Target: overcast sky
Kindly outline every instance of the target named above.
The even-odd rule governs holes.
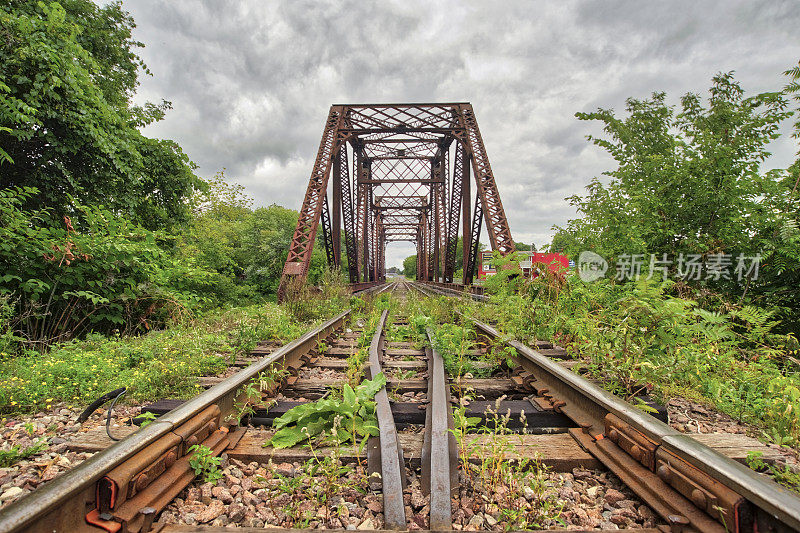
[[[163,121],[146,129],[147,135],[176,140],[199,166],[199,175],[209,178],[224,167],[227,178],[244,185],[259,205],[278,204],[299,209],[329,107],[333,103],[469,101],[473,104],[515,240],[543,245],[551,239],[553,224],[563,225],[575,212],[563,198],[581,192],[591,179],[614,166],[606,153],[586,141],[585,135],[599,132],[599,125],[576,120],[574,113],[602,107],[623,110],[625,97],[645,97],[654,91],[666,91],[673,103],[686,91],[705,93],[715,72],[733,70],[748,93],[779,89],[786,82],[781,73],[800,60],[800,2],[491,2],[373,2],[124,0],[137,24],[135,37],[147,45],[140,53],[154,75],[142,79],[137,101],[168,99],[174,107]],[[414,246],[399,243],[389,246],[386,265],[399,265]],[[774,147],[776,165],[788,161],[795,148],[788,141]]]

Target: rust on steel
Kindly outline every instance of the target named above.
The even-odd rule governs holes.
[[[569,431],[581,445],[601,461],[668,522],[673,531],[707,532],[800,531],[800,497],[769,479],[689,437],[586,380],[519,341],[504,339],[495,328],[474,319],[470,319],[482,334],[513,347],[518,354],[517,361],[532,377],[532,386],[539,392],[546,391],[557,410],[574,421],[581,428]]]
[[[421,483],[423,491],[430,494],[430,517],[429,522],[431,530],[452,530],[452,519],[451,496],[458,491],[458,463],[457,444],[452,430],[454,427],[448,383],[446,379],[443,359],[436,349],[427,348],[429,372],[428,387],[428,397],[430,401],[426,413],[426,422],[422,454],[422,474]],[[432,331],[427,329],[428,340],[432,343]]]
[[[446,103],[333,105],[330,109],[281,278],[279,299],[285,298],[292,284],[305,282],[319,225],[323,227],[322,236],[330,266],[340,268],[346,258],[351,283],[385,280],[385,248],[390,241],[408,241],[417,244],[418,280],[453,282],[459,226],[463,226],[464,259],[469,265],[461,282],[470,285],[476,262],[479,238],[484,218],[491,248],[506,256],[515,249],[509,226],[496,182],[472,106],[464,102]],[[331,173],[333,186],[329,201],[327,188]],[[469,181],[472,176],[475,182],[474,202]],[[341,245],[343,229],[345,249]]]
[[[403,490],[405,486],[405,473],[403,453],[398,437],[394,419],[385,386],[375,395],[376,410],[379,432],[384,522],[387,529],[402,530],[407,528],[403,495]],[[371,380],[381,373],[380,354],[383,350],[385,341],[385,325],[389,310],[384,310],[372,339],[369,350],[369,372]]]
[[[338,128],[341,122],[344,110],[339,106],[332,106],[330,110],[323,134],[298,220],[289,249],[283,272],[283,279],[289,276],[298,276],[305,277],[309,268],[311,254],[319,222],[325,201],[328,178],[332,164],[332,160],[338,146],[337,138]],[[282,282],[279,288],[279,298],[285,295],[288,287]]]
[[[241,436],[241,432],[226,419],[234,410],[234,404],[243,386],[274,365],[295,369],[302,364],[302,357],[334,331],[342,326],[351,310],[347,310],[207,390],[29,494],[0,511],[0,533],[20,532],[47,533],[58,531],[97,533],[103,531],[119,531],[138,532],[150,524],[155,513],[159,511],[195,477],[188,464],[190,447],[195,444],[207,445],[217,455]],[[364,292],[385,290],[386,286],[373,286]]]

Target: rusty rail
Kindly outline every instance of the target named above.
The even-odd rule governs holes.
[[[485,294],[484,287],[475,285],[466,285],[459,283],[451,282],[453,283],[433,281],[423,281],[420,283],[443,289],[449,289],[462,294],[465,292],[475,295],[483,296]]]
[[[428,384],[428,404],[422,454],[422,489],[430,494],[430,517],[429,526],[431,530],[447,530],[452,529],[451,495],[458,490],[458,453],[454,434],[450,430],[454,428],[449,389],[442,357],[433,347],[426,349],[429,363]],[[427,329],[428,342],[433,345],[432,331]]]
[[[504,338],[495,328],[474,319],[469,319],[487,337],[515,348],[519,363],[530,376],[537,391],[550,397],[555,410],[572,419],[581,429],[569,431],[577,441],[615,473],[669,523],[674,532],[709,532],[800,531],[800,497],[769,479],[683,434],[554,362],[521,342]]]
[[[348,286],[352,294],[363,292],[370,291],[378,287],[386,284],[386,281],[371,281],[367,282],[350,283]]]
[[[393,415],[385,386],[375,395],[376,409],[379,429],[381,476],[383,499],[384,522],[387,528],[398,530],[406,529],[406,520],[403,493],[405,486],[405,469],[402,448],[399,441]],[[371,342],[369,352],[369,367],[370,379],[374,379],[381,372],[380,357],[385,341],[385,325],[389,310],[384,310]]]
[[[444,283],[428,281],[422,282],[411,282],[412,286],[426,294],[431,295],[432,293],[446,296],[467,297],[480,302],[489,302],[489,297],[483,294],[482,287],[469,286],[452,283]]]
[[[178,476],[186,468],[188,447],[194,443],[207,444],[219,454],[227,445],[228,433],[221,428],[226,417],[234,411],[234,402],[240,388],[276,363],[291,367],[302,365],[302,358],[321,340],[340,327],[350,313],[349,309],[273,352],[262,360],[247,367],[82,463],[78,466],[0,511],[0,533],[22,532],[85,531],[95,533],[101,530],[87,523],[87,511],[96,510],[98,516],[109,510],[111,515],[128,502],[139,503],[145,490],[149,488],[155,501],[162,501],[169,490],[157,483],[157,477],[151,466],[164,467],[164,475]],[[123,510],[135,528],[128,527],[128,531],[137,531],[148,517],[147,506]],[[115,481],[133,482],[124,489],[131,498],[126,498],[120,487],[113,488],[107,485],[108,474],[115,472],[123,476]],[[137,472],[131,471],[132,465],[150,463]],[[103,501],[103,494],[110,494],[112,501]]]

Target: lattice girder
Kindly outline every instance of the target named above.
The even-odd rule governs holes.
[[[486,227],[492,249],[505,255],[515,250],[509,226],[472,107],[469,103],[421,103],[417,104],[377,104],[335,105],[331,107],[282,276],[279,297],[283,296],[290,280],[307,276],[318,225],[322,217],[329,262],[336,268],[341,266],[340,225],[344,227],[344,237],[351,281],[381,279],[385,272],[385,249],[387,241],[408,240],[417,242],[420,277],[452,281],[460,219],[464,221],[464,234],[471,239],[465,243],[465,259],[474,259],[482,220],[486,218]],[[476,183],[476,216],[470,217],[470,168]],[[332,168],[334,176],[333,206],[327,204],[326,191]],[[471,218],[473,223],[468,230],[466,222]],[[352,159],[348,158],[348,146],[352,150]]]

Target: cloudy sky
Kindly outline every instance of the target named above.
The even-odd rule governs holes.
[[[747,2],[417,2],[413,1],[381,2],[125,0],[124,4],[137,22],[135,37],[147,45],[140,53],[154,75],[142,78],[138,101],[169,99],[174,107],[165,120],[146,129],[148,135],[177,140],[207,178],[224,168],[228,178],[244,185],[260,206],[275,203],[299,209],[329,106],[333,103],[468,101],[474,106],[515,240],[543,245],[551,239],[553,224],[564,224],[575,212],[563,198],[580,192],[592,178],[613,167],[610,157],[586,141],[585,135],[599,132],[599,125],[578,121],[574,112],[606,107],[622,110],[626,96],[645,97],[654,91],[666,91],[673,102],[688,91],[705,93],[715,72],[733,70],[748,93],[779,89],[786,83],[781,73],[800,60],[800,3],[793,1]],[[386,262],[397,265],[414,250],[408,243],[390,245]],[[788,160],[795,149],[788,141],[773,147],[776,166]]]

